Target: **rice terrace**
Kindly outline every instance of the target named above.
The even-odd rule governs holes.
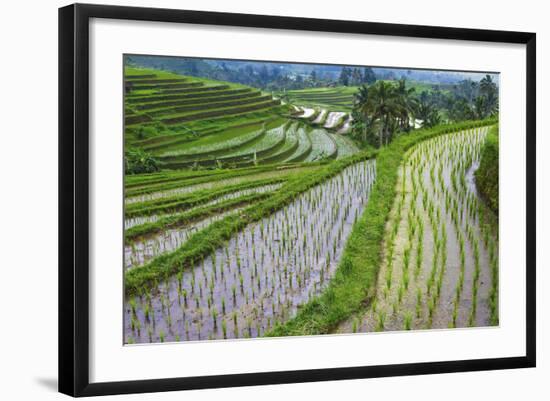
[[[125,220],[124,225],[124,344],[214,340],[286,336],[483,327],[499,325],[499,241],[498,237],[499,77],[498,73],[448,71],[127,55],[124,59]]]

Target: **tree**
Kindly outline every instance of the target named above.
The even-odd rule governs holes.
[[[475,113],[471,105],[467,100],[463,98],[459,98],[454,101],[449,109],[449,118],[454,121],[472,120],[476,118]]]
[[[438,109],[433,103],[428,100],[423,100],[425,101],[419,100],[417,108],[417,116],[422,122],[421,124],[423,128],[430,128],[441,123],[441,116]]]
[[[363,71],[363,75],[362,80],[363,83],[371,84],[375,82],[376,81],[376,77],[374,72],[372,68],[370,67],[365,67]]]
[[[362,85],[354,95],[354,108],[352,112],[352,123],[351,136],[360,142],[367,143],[377,147],[377,134],[375,124],[375,119],[360,110],[360,105],[365,104],[368,99],[368,95],[369,91],[367,85]]]
[[[475,98],[474,103],[474,108],[475,118],[480,119],[481,119],[485,118],[488,114],[488,104],[486,96],[479,96]]]
[[[351,77],[351,84],[354,85],[360,85],[362,82],[363,78],[361,72],[359,68],[355,68],[352,70]]]
[[[313,83],[315,83],[317,79],[317,74],[315,70],[313,68],[310,74],[310,78]]]
[[[498,110],[498,89],[496,83],[492,79],[492,77],[487,73],[486,76],[480,80],[479,86],[480,90],[480,95],[485,98],[484,103],[484,114],[482,118],[484,118],[490,115],[495,114]],[[476,97],[476,105],[478,101]]]
[[[381,147],[388,144],[396,128],[396,122],[403,114],[402,105],[396,86],[388,82],[382,81],[378,81],[372,85],[367,89],[366,100],[362,98],[356,106],[356,112],[364,116],[362,120],[370,119],[377,122],[378,128],[378,146]]]
[[[406,81],[405,79],[400,79],[398,83],[396,90],[399,103],[400,101],[400,110],[399,127],[401,130],[408,131],[410,130],[410,124],[411,118],[414,122],[414,112],[417,107],[417,100],[414,95],[416,90],[413,87],[407,88]]]
[[[343,67],[340,74],[339,79],[339,83],[344,86],[348,86],[349,85],[350,77],[350,72],[348,68],[347,67]]]
[[[268,82],[269,78],[269,72],[267,68],[266,64],[263,64],[261,68],[260,67],[259,76],[262,83],[262,84],[266,84]]]

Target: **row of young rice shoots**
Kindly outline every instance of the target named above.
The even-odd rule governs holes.
[[[179,227],[167,229],[162,231],[131,242],[132,243],[125,245],[124,253],[125,268],[128,269],[143,265],[153,258],[168,252],[174,251],[185,243],[194,233],[223,218],[230,214],[237,213],[248,205],[232,209]]]
[[[251,224],[230,239],[224,247],[215,250],[208,256],[195,262],[193,267],[159,282],[153,290],[126,299],[125,316],[125,342],[134,343],[255,337],[260,336],[274,326],[294,316],[298,307],[322,292],[335,272],[340,256],[353,225],[364,209],[375,177],[375,161],[362,161],[347,167],[337,175],[303,193],[282,209],[256,223]]]
[[[231,185],[235,185],[256,180],[273,178],[286,176],[294,171],[292,170],[286,171],[282,170],[273,170],[269,171],[261,172],[253,175],[248,175],[238,176],[220,180],[210,181],[192,185],[185,185],[167,190],[159,191],[126,198],[124,203],[129,204],[150,201],[167,197],[195,192],[195,191],[213,189]]]
[[[408,154],[400,172],[397,195],[387,227],[384,262],[381,268],[376,296],[367,313],[351,321],[352,331],[405,330],[456,327],[489,326],[498,324],[498,224],[495,217],[477,196],[473,174],[479,163],[480,151],[488,130],[484,127],[442,136],[423,142],[412,149]]]
[[[218,197],[201,205],[197,205],[196,207],[206,207],[215,205],[233,199],[237,199],[237,198],[252,194],[259,194],[272,192],[280,189],[283,184],[281,183],[274,183],[235,191]],[[125,218],[124,227],[126,230],[139,225],[149,223],[153,223],[164,217],[172,216],[178,212],[167,213],[138,216],[129,217]],[[187,213],[195,208],[187,208]]]

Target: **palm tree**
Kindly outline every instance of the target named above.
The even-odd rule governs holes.
[[[362,110],[362,106],[367,103],[369,96],[369,91],[367,85],[362,85],[354,95],[354,104],[352,112],[352,137],[354,137],[365,143],[370,141],[373,129],[374,129],[374,121],[365,110]]]
[[[368,117],[374,121],[378,121],[379,128],[378,136],[379,148],[388,144],[392,134],[391,128],[395,120],[400,119],[403,115],[403,106],[398,94],[395,86],[389,82],[381,81],[377,81],[368,88],[367,98],[357,105],[356,110],[363,115]]]
[[[449,109],[449,116],[451,120],[456,121],[471,120],[476,118],[475,110],[472,107],[470,103],[466,98],[460,98],[455,101],[451,103],[451,107]]]
[[[484,113],[483,117],[493,114],[498,111],[498,89],[496,83],[492,79],[492,77],[487,73],[486,76],[480,80],[480,94],[485,98],[484,105]],[[476,103],[478,101],[476,98]]]
[[[354,107],[358,105],[365,104],[368,98],[368,87],[365,85],[363,85],[358,88],[358,90],[354,95]]]
[[[408,131],[410,130],[410,123],[411,117],[414,122],[414,112],[418,105],[415,96],[415,87],[407,88],[405,78],[398,81],[398,85],[396,89],[397,95],[401,104],[401,116],[399,119],[399,127],[401,130]]]
[[[417,115],[422,122],[422,127],[430,128],[441,123],[441,116],[437,108],[434,103],[425,98],[419,100],[417,108]]]
[[[475,98],[474,105],[474,109],[475,115],[477,119],[482,119],[486,117],[488,113],[488,104],[487,97],[485,96],[479,96]]]

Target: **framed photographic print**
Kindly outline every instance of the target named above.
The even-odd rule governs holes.
[[[535,33],[528,33],[222,13],[77,4],[59,9],[59,196],[59,390],[66,394],[81,396],[530,367],[535,366]]]

